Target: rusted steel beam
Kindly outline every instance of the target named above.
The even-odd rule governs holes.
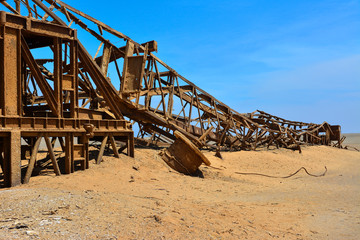
[[[60,113],[58,110],[58,103],[55,98],[53,91],[50,86],[44,78],[39,69],[37,66],[36,62],[32,55],[24,38],[21,39],[22,56],[29,67],[34,77],[38,83],[38,85],[44,95],[45,98],[51,109],[53,114],[58,117],[59,117]]]
[[[118,150],[116,144],[114,137],[111,133],[109,136],[109,137],[112,148],[114,155],[118,158],[120,158]]]
[[[40,7],[43,11],[54,19],[58,24],[66,26],[68,26],[55,14],[44,4],[39,0],[32,0],[36,5]]]
[[[44,136],[45,142],[47,146],[48,150],[52,163],[54,169],[54,173],[55,172],[57,176],[60,176],[61,174],[56,158],[54,153],[52,145],[48,136]]]
[[[0,3],[4,5],[6,7],[12,12],[16,14],[20,14],[19,11],[19,9],[15,10],[12,6],[7,3],[6,0],[0,0]]]
[[[103,139],[101,144],[100,149],[98,153],[98,157],[97,158],[96,163],[99,164],[101,163],[102,159],[105,149],[108,139],[109,136],[107,134]]]
[[[38,136],[36,141],[32,149],[32,152],[31,157],[29,161],[28,167],[24,178],[23,183],[28,183],[32,174],[34,167],[36,161],[37,155],[39,148],[42,137],[43,136]]]

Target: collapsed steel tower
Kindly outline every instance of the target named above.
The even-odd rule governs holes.
[[[215,98],[178,73],[154,54],[157,50],[156,40],[140,44],[118,31],[59,0],[18,0],[10,1],[0,0],[9,12],[1,12],[0,19],[1,30],[0,41],[1,46],[0,91],[0,133],[6,130],[9,115],[15,115],[19,118],[28,117],[50,121],[58,119],[59,123],[54,123],[54,129],[61,128],[65,118],[73,119],[78,128],[85,126],[82,131],[88,134],[95,128],[96,135],[101,138],[102,146],[111,138],[113,147],[116,136],[120,139],[120,134],[116,134],[128,129],[127,119],[139,125],[137,141],[143,144],[172,144],[176,138],[175,131],[179,132],[188,138],[198,147],[207,147],[219,151],[224,149],[237,150],[254,150],[260,147],[275,146],[301,150],[300,144],[320,144],[341,147],[342,142],[340,126],[326,123],[318,124],[289,121],[258,110],[252,113],[245,114],[239,113]],[[78,40],[75,29],[89,33],[100,44],[94,57],[89,54],[91,49]],[[31,50],[45,48],[51,49],[47,58],[36,58]],[[4,139],[0,149],[2,161],[6,162]],[[33,149],[38,137],[30,135],[29,146]],[[111,80],[108,76],[109,68],[113,69],[116,74]],[[6,100],[9,93],[14,95],[15,102]],[[133,156],[132,144],[128,142],[129,154]],[[24,128],[20,122],[26,120],[17,120],[16,127]],[[15,53],[7,49],[12,46],[18,48]],[[13,58],[13,66],[6,63],[9,58]],[[118,46],[119,39],[125,41],[124,46]],[[117,81],[121,84],[116,88],[112,83]],[[18,73],[13,75],[10,68],[15,66],[14,71]],[[110,125],[114,126],[110,132],[106,132]],[[116,130],[121,120],[122,129]],[[9,41],[18,42],[14,46]],[[7,79],[14,79],[10,83]]]

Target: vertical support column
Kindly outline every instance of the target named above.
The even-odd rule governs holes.
[[[68,174],[74,172],[74,138],[73,134],[69,133],[65,136],[65,173]]]
[[[4,165],[3,150],[4,152],[3,147],[3,141],[1,137],[0,139],[0,169],[3,173],[4,171]]]
[[[110,44],[106,43],[104,45],[103,54],[101,60],[101,62],[100,66],[102,73],[103,71],[104,76],[107,76],[108,68],[112,51],[112,46]]]
[[[133,157],[134,157],[134,133],[133,132],[129,133],[129,134],[127,142],[127,152],[128,156]]]
[[[134,49],[135,47],[133,42],[129,41],[127,41],[125,52],[123,68],[123,73],[122,78],[120,84],[120,93],[122,93],[126,90],[126,86],[128,83],[126,79],[127,78],[127,74],[126,70],[128,66],[128,57],[133,55],[134,53]]]
[[[167,115],[170,116],[171,116],[173,107],[173,102],[174,98],[173,100],[174,92],[174,80],[175,76],[172,75],[172,72],[170,76],[169,75],[170,81],[170,86],[172,86],[172,87],[169,94],[167,110]]]
[[[86,137],[86,135],[83,135],[82,138],[82,143],[84,146],[84,152],[85,164],[85,168],[88,169],[89,169],[89,138]]]
[[[1,26],[1,35],[2,39],[0,42],[1,46],[0,47],[0,89],[3,94],[0,95],[0,109],[2,109],[2,114],[9,116],[16,116],[21,115],[22,107],[21,88],[22,84],[20,74],[21,76],[21,36],[20,30],[4,26]]]
[[[78,62],[77,60],[78,58],[77,53],[78,55],[78,50],[77,42],[75,41],[70,41],[70,76],[72,80],[72,86],[73,90],[70,95],[71,101],[70,100],[71,105],[70,107],[71,117],[73,118],[77,118],[78,116],[78,65],[77,67]]]
[[[9,138],[5,139],[4,140],[4,174],[5,186],[10,187],[12,187],[17,186],[21,184],[21,132],[19,131],[12,131],[8,134],[10,134]]]
[[[16,7],[16,11],[20,13],[21,9],[21,7],[20,0],[15,0]]]
[[[4,93],[5,89],[4,87],[5,83],[5,64],[4,45],[4,40],[5,30],[5,26],[0,26],[0,93]],[[4,115],[5,113],[5,96],[4,94],[0,94],[0,115]],[[1,14],[1,18],[3,17],[3,14]],[[1,21],[6,20],[2,19],[0,19]]]
[[[21,39],[22,35],[21,34],[21,30],[16,30],[17,39],[16,42],[17,49],[16,56],[16,62],[17,82],[17,113],[18,115],[22,115],[23,113],[23,108],[22,103],[23,99],[22,96],[22,89],[24,78],[22,78],[22,68],[21,49]]]
[[[58,117],[61,118],[63,114],[63,106],[62,101],[63,103],[62,82],[62,42],[60,38],[54,38],[54,89],[54,95],[56,102],[56,108],[59,115]]]

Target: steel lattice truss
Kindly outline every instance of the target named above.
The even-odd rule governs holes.
[[[300,144],[319,144],[341,146],[340,126],[326,123],[316,124],[291,121],[280,118],[261,111],[245,114],[239,113],[215,98],[185,78],[153,54],[157,49],[157,43],[153,41],[140,44],[118,31],[61,1],[55,0],[25,0],[5,1],[0,1],[12,13],[52,23],[86,32],[96,39],[100,43],[95,56],[90,56],[89,52],[97,50],[83,45],[78,40],[79,50],[78,62],[79,97],[82,101],[82,106],[103,111],[113,118],[117,119],[128,118],[139,124],[139,136],[143,143],[172,143],[175,138],[174,131],[179,131],[199,146],[205,146],[216,149],[253,150],[261,146],[272,146],[300,149]],[[39,96],[38,91],[29,87],[27,93],[28,104],[48,103],[52,113],[56,116],[57,108],[43,96],[47,92],[42,89],[43,95]],[[52,71],[46,68],[47,59],[35,59],[44,77],[49,82],[53,77]],[[64,61],[64,73],[71,71],[69,63]],[[108,74],[110,67],[117,74],[109,79]],[[112,85],[116,82],[120,82],[119,89]],[[124,44],[118,47],[119,40],[123,40]]]

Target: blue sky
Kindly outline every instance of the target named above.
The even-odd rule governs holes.
[[[67,3],[106,23],[140,43],[156,39],[159,49],[158,56],[178,72],[221,101],[240,112],[250,112],[259,109],[287,119],[318,123],[326,122],[342,125],[343,132],[360,132],[360,1],[340,0],[313,1],[303,0],[272,1],[266,0],[256,0],[158,1],[122,1],[108,0],[101,4],[96,0],[80,1],[63,0]]]
[[[254,0],[238,1],[226,1],[210,0],[204,1],[136,1],[136,4],[125,1],[107,1],[106,6],[97,6],[96,1],[88,1],[87,6],[78,7],[110,25],[139,42],[158,40],[159,48],[158,56],[184,76],[239,112],[249,112],[260,109],[287,119],[318,123],[326,122],[342,125],[343,132],[360,132],[360,1],[303,1],[258,1]]]

